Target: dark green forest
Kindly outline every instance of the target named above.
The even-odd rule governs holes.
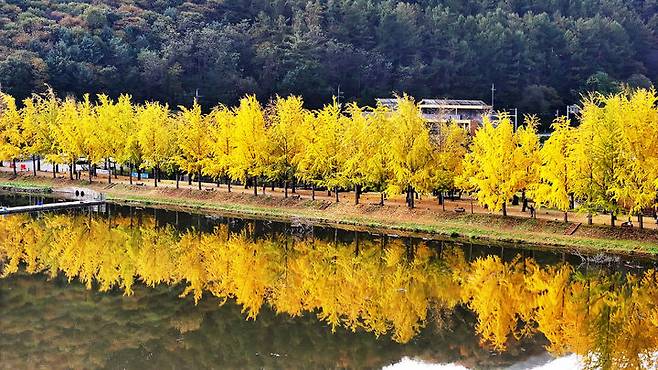
[[[102,92],[114,96],[127,91],[137,100],[158,100],[176,104],[190,104],[198,88],[202,105],[233,104],[245,93],[256,93],[263,102],[276,94],[302,94],[310,108],[328,102],[340,86],[344,99],[372,105],[375,97],[389,96],[394,92],[406,92],[417,97],[448,97],[490,100],[492,82],[496,87],[496,108],[517,107],[524,113],[538,113],[547,118],[588,90],[613,91],[622,83],[645,87],[658,80],[658,0],[430,0],[405,2],[388,0],[263,0],[151,1],[141,0],[71,1],[49,0],[0,0],[0,81],[3,90],[21,99],[50,85],[60,96]]]

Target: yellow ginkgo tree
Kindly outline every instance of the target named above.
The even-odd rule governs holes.
[[[14,175],[17,175],[16,161],[23,153],[25,146],[25,139],[23,135],[23,127],[21,113],[17,106],[15,99],[9,95],[0,92],[0,152],[3,158],[11,159],[13,166]]]
[[[282,180],[284,187],[284,197],[288,198],[288,189],[291,182],[297,176],[297,159],[301,154],[303,149],[300,131],[306,113],[303,107],[303,101],[301,97],[295,96],[291,96],[286,98],[277,97],[273,105],[273,111],[269,117],[271,124],[267,131],[268,142],[267,147],[269,155],[268,177],[273,180]]]
[[[231,179],[229,175],[230,171],[232,154],[235,149],[236,144],[235,135],[235,117],[232,111],[226,107],[222,106],[218,106],[208,115],[209,123],[209,130],[208,134],[210,142],[210,155],[205,161],[203,168],[204,174],[217,179],[226,178],[229,193],[231,190]]]
[[[620,127],[622,140],[622,144],[619,154],[619,165],[615,172],[615,185],[612,190],[615,198],[628,214],[637,215],[639,226],[643,228],[643,212],[656,204],[656,198],[658,190],[658,108],[656,104],[658,100],[655,90],[650,90],[627,91],[611,97],[606,98],[606,107],[617,111],[615,117],[621,121]]]
[[[409,208],[415,208],[415,194],[419,192],[426,192],[432,190],[432,178],[431,174],[433,159],[433,150],[429,131],[423,118],[419,107],[412,98],[405,95],[397,99],[397,108],[390,114],[391,136],[394,139],[389,142],[390,152],[390,167],[393,177],[389,184],[388,192],[394,194],[406,191],[406,201]]]
[[[533,198],[537,204],[555,208],[564,212],[564,221],[568,222],[568,211],[572,206],[572,197],[574,190],[574,173],[575,167],[574,162],[574,128],[570,125],[570,120],[565,117],[560,117],[554,121],[552,126],[553,130],[551,136],[544,144],[541,150],[542,165],[540,171],[540,180],[532,187],[531,192]]]
[[[177,135],[179,152],[176,161],[179,167],[191,176],[195,175],[198,185],[198,189],[201,190],[201,186],[202,172],[212,150],[212,144],[210,139],[208,119],[202,114],[200,105],[196,101],[191,109],[180,107],[181,112],[178,116],[179,125]]]
[[[462,173],[463,160],[467,152],[469,138],[467,132],[463,128],[456,124],[449,122],[442,122],[437,125],[437,133],[432,136],[433,159],[432,170],[432,183],[433,189],[439,192],[439,200],[445,210],[445,203],[443,199],[444,192],[456,189],[456,180]]]
[[[136,118],[140,123],[140,129],[138,134],[139,140],[139,144],[143,157],[142,168],[149,169],[153,169],[154,185],[157,187],[159,175],[159,171],[171,161],[176,151],[175,128],[168,106],[155,103],[149,103],[137,109]]]
[[[610,224],[614,226],[615,220],[621,209],[614,191],[618,186],[618,171],[622,170],[621,154],[624,146],[623,137],[623,120],[621,116],[622,112],[618,109],[621,97],[617,96],[606,97],[602,95],[593,95],[584,100],[581,116],[581,124],[578,129],[578,138],[575,144],[577,167],[581,167],[576,173],[576,186],[575,193],[582,210],[587,210],[590,214],[605,210],[610,214]]]
[[[316,187],[321,185],[324,173],[324,169],[322,165],[324,153],[321,150],[321,143],[316,133],[319,127],[315,112],[307,111],[304,115],[298,133],[298,137],[304,149],[300,155],[294,158],[294,163],[297,169],[299,179],[311,185],[311,199],[315,200]]]
[[[258,195],[258,179],[262,177],[265,173],[265,168],[264,164],[267,156],[267,137],[263,110],[255,96],[247,96],[241,100],[239,105],[235,110],[234,133],[235,145],[230,155],[230,162],[229,173],[232,179],[239,180],[245,183],[250,179],[252,182],[254,195]]]
[[[61,122],[60,110],[61,102],[55,95],[53,91],[49,90],[45,95],[34,95],[31,100],[35,110],[35,117],[31,124],[26,126],[25,130],[31,132],[27,135],[31,138],[29,142],[29,150],[38,160],[35,171],[40,170],[41,160],[43,158],[52,163],[61,163],[60,150],[56,136],[56,131]],[[55,175],[55,165],[53,165],[53,175]]]
[[[534,134],[534,129],[520,130],[515,134],[509,115],[501,113],[497,122],[493,122],[485,116],[483,127],[475,134],[471,147],[471,152],[466,155],[464,163],[464,177],[460,182],[465,188],[475,189],[479,203],[493,212],[502,211],[503,215],[507,216],[507,202],[513,198],[515,194],[531,183],[530,178],[536,175],[537,165],[530,162],[537,156],[534,151],[538,150],[537,141],[525,136]],[[533,170],[530,166],[536,166]]]
[[[385,193],[394,177],[392,171],[390,164],[391,158],[391,153],[389,149],[389,144],[393,139],[393,127],[389,118],[391,110],[380,104],[368,113],[368,124],[364,135],[366,142],[362,148],[366,153],[363,157],[366,181],[372,189],[380,192],[380,205],[384,206]]]
[[[350,119],[342,114],[340,106],[334,98],[333,103],[325,106],[317,112],[316,116],[317,122],[315,128],[315,134],[317,137],[314,150],[317,150],[314,166],[321,172],[321,184],[328,189],[334,189],[336,202],[339,202],[339,192],[340,188],[347,186],[348,182],[342,171],[341,171],[347,158],[343,147],[345,131],[349,123]]]
[[[342,164],[341,175],[345,180],[346,184],[354,188],[355,200],[355,204],[359,204],[360,197],[363,186],[367,185],[368,157],[371,153],[372,140],[367,136],[370,134],[369,126],[373,123],[369,116],[366,115],[364,109],[360,107],[355,103],[352,103],[347,106],[347,110],[349,122],[345,128],[342,148],[344,159]]]

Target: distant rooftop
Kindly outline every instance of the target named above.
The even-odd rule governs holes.
[[[484,101],[480,100],[472,100],[450,99],[424,99],[420,101],[421,107],[425,106],[430,107],[430,106],[437,107],[452,107],[456,106],[478,108],[483,109],[490,108]]]
[[[396,107],[397,105],[397,99],[395,98],[378,98],[377,97],[376,102],[379,103],[384,106],[391,107]]]
[[[419,102],[420,108],[447,108],[480,109],[485,110],[492,108],[482,100],[473,100],[451,99],[423,99]],[[397,107],[397,98],[376,98],[377,103],[382,104],[382,105],[393,109]]]

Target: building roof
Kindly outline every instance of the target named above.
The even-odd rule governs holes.
[[[420,107],[431,108],[451,108],[474,109],[491,109],[491,107],[481,100],[472,100],[450,99],[424,99],[420,101]]]
[[[471,109],[490,110],[491,106],[487,105],[484,101],[480,100],[443,99],[422,99],[419,103],[420,107],[423,108],[455,109]],[[376,102],[390,108],[397,108],[397,98],[377,98]]]
[[[389,107],[395,108],[398,105],[397,100],[399,99],[395,98],[378,98],[377,97],[376,102],[384,106]]]

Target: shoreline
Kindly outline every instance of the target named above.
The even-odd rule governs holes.
[[[575,254],[590,255],[605,253],[623,256],[658,258],[658,233],[652,230],[612,228],[599,225],[581,225],[575,235],[564,235],[564,231],[573,223],[488,214],[457,214],[449,211],[443,212],[427,209],[407,209],[403,207],[366,204],[333,203],[328,201],[293,198],[286,199],[269,195],[256,196],[222,191],[214,191],[140,186],[117,183],[110,185],[104,183],[26,176],[12,178],[3,173],[0,177],[0,189],[15,193],[38,193],[48,196],[57,196],[60,190],[73,187],[83,187],[106,194],[108,202],[120,205],[132,205],[194,212],[210,215],[227,216],[308,224],[375,233],[392,234],[438,240],[483,244],[502,244],[523,248],[558,251]]]

